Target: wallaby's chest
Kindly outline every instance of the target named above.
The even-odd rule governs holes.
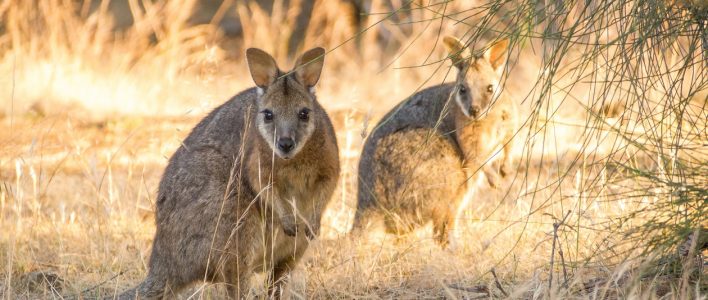
[[[458,142],[466,160],[479,159],[485,159],[499,148],[502,143],[508,138],[508,130],[504,118],[509,112],[502,108],[490,112],[487,116],[479,120],[474,121],[460,120],[456,122],[456,135]]]
[[[277,192],[284,197],[297,199],[308,198],[310,194],[316,190],[317,181],[319,170],[316,166],[311,166],[301,165],[299,166],[290,166],[281,168],[274,173],[272,185]]]

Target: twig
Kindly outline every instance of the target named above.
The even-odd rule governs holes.
[[[548,285],[549,293],[552,287],[553,274],[554,258],[556,242],[557,227],[558,229],[557,223],[554,223],[553,226],[554,230],[553,233],[554,233],[552,245],[552,249],[550,261],[549,281]]]
[[[572,211],[569,210],[560,222],[554,222],[553,227],[553,237],[552,250],[550,262],[549,282],[548,287],[550,292],[552,287],[553,271],[556,242],[558,238],[557,233],[558,229],[565,221]],[[562,250],[559,245],[559,253],[560,253],[563,266],[564,276],[565,281],[564,285],[567,284],[567,274],[564,261],[562,254]]]
[[[506,297],[510,296],[508,294],[503,288],[499,281],[496,273],[494,267],[493,269],[492,267],[491,272],[495,281],[495,283],[496,287],[500,290],[505,297]]]
[[[563,287],[567,288],[568,286],[568,278],[566,266],[562,249],[562,247],[559,241],[559,255],[560,255],[563,272],[564,278],[564,282]],[[565,224],[564,223],[565,221],[569,216],[571,212],[569,209],[563,219],[559,224],[558,227]]]
[[[478,293],[485,294],[487,297],[491,295],[486,285],[481,285],[470,287],[466,287],[455,284],[449,284],[451,285],[447,285],[447,287],[458,290],[465,291],[465,292]]]
[[[568,287],[568,279],[565,261],[564,262],[564,257],[562,249],[562,247],[559,243],[559,251],[558,251],[560,256],[564,279],[563,287],[566,288]]]
[[[124,270],[122,271],[108,279],[105,280],[95,285],[80,292],[79,295],[80,295],[95,289],[124,274],[127,270]]]

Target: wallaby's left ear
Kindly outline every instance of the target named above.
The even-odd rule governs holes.
[[[453,63],[458,69],[462,70],[465,60],[470,58],[471,54],[468,48],[458,39],[454,37],[450,36],[445,36],[443,39],[443,43],[447,51],[449,56]]]
[[[314,87],[319,80],[324,62],[325,48],[318,47],[307,51],[298,58],[295,64],[295,72],[298,79],[305,87],[310,88]]]
[[[509,39],[503,39],[493,44],[484,54],[484,58],[489,62],[492,67],[497,73],[501,74],[507,59],[507,50],[509,43]]]

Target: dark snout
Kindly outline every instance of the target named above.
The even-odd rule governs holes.
[[[282,137],[284,138],[279,138],[277,142],[277,147],[284,153],[289,153],[294,147],[295,143],[293,139],[288,137]]]

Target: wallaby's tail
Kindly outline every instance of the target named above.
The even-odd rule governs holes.
[[[126,291],[118,295],[115,295],[104,298],[104,300],[112,299],[125,300],[133,300],[138,299],[142,300],[149,299],[159,299],[163,297],[166,288],[166,284],[165,280],[161,280],[151,276],[148,276],[144,281],[137,286]]]

